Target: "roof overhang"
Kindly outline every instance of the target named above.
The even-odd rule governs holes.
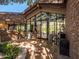
[[[34,5],[33,6],[28,8],[24,14],[25,17],[28,18],[32,17],[32,16],[37,14],[42,11],[43,13],[43,11],[46,12],[59,13],[65,13],[66,9],[66,5],[64,4],[58,4],[46,3],[38,3]]]

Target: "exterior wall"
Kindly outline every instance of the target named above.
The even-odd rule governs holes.
[[[68,40],[69,38],[70,44],[70,58],[73,59],[79,59],[79,0],[68,0],[67,7],[67,13],[66,18],[67,16],[66,23],[67,28],[66,29],[67,31],[66,32]]]

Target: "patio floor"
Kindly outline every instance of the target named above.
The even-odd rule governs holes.
[[[25,50],[22,50],[26,52],[26,56],[25,59],[54,59],[53,55],[54,56],[54,53],[56,49],[55,48],[53,48],[54,46],[53,44],[48,44],[47,40],[41,40],[41,39],[24,40],[24,41],[20,41],[20,42],[14,42],[13,44],[17,44],[18,43],[19,44],[19,47],[25,48],[27,50],[27,52]],[[21,59],[21,58],[18,57],[16,59]],[[19,56],[22,56],[22,53]],[[24,57],[24,54],[23,57]],[[25,53],[24,53],[25,54]],[[23,58],[22,59],[23,59]]]

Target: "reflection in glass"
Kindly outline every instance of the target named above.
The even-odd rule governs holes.
[[[60,31],[64,30],[64,27],[65,27],[65,17],[64,17],[64,14],[58,14],[58,13],[45,13],[45,12],[43,12],[37,15],[36,15],[36,17],[35,17],[36,20],[35,21],[33,20],[31,21],[31,23],[30,22],[29,20],[27,24],[27,31],[29,31],[30,30],[30,24],[32,24],[33,25],[33,27],[35,27],[37,31],[37,37],[39,37],[39,38],[47,38],[48,35],[50,35],[53,31],[54,35],[57,35]],[[33,30],[35,30],[34,28]],[[33,18],[34,19],[34,18]]]

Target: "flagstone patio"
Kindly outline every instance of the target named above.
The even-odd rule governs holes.
[[[32,39],[34,40],[28,40],[21,42],[13,42],[12,44],[16,45],[22,48],[22,52],[20,53],[16,59],[53,59],[54,51],[55,53],[55,48],[52,48],[55,46],[52,44],[53,45],[49,44],[48,43],[46,40],[36,39]]]

